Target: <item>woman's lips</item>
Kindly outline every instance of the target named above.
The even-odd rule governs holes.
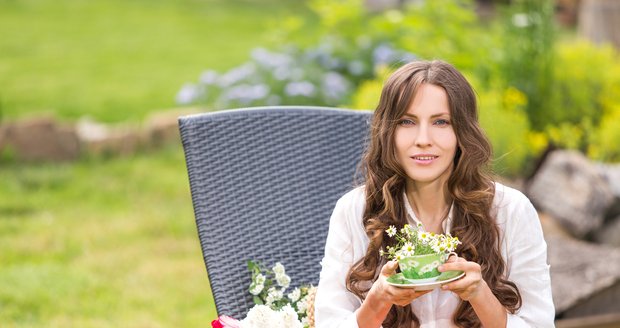
[[[423,165],[427,165],[432,163],[438,156],[432,155],[416,155],[410,157],[417,163]]]

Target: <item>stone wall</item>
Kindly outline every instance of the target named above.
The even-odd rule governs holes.
[[[0,160],[13,160],[23,162],[51,162],[72,161],[84,156],[112,156],[132,154],[141,149],[155,149],[171,143],[180,144],[180,140],[177,120],[179,116],[196,113],[200,110],[194,108],[187,109],[173,109],[156,113],[139,124],[104,124],[87,118],[83,118],[74,123],[66,123],[49,116],[23,119],[0,123]]]

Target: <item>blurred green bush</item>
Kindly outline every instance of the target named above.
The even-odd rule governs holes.
[[[209,78],[185,86],[179,93],[180,103],[201,102],[216,108],[262,105],[303,104],[372,108],[376,106],[385,76],[403,63],[416,58],[429,59],[439,58],[450,62],[467,75],[480,97],[481,121],[494,145],[496,170],[507,177],[526,174],[534,161],[549,144],[566,148],[578,149],[596,159],[620,160],[620,146],[615,142],[620,136],[620,56],[612,46],[597,46],[582,40],[571,39],[556,41],[556,28],[553,23],[553,3],[548,0],[518,0],[502,8],[495,20],[483,21],[476,16],[473,2],[468,0],[415,2],[407,7],[379,12],[366,11],[361,0],[310,0],[309,5],[318,17],[319,26],[314,35],[308,36],[308,30],[300,20],[287,21],[286,28],[278,31],[283,40],[294,40],[296,34],[305,34],[305,44],[285,44],[273,53],[263,49],[254,50],[250,62],[220,75],[214,71],[205,73]],[[237,70],[246,70],[247,77],[227,82]],[[325,84],[328,75],[337,83]],[[230,92],[240,96],[231,98]]]

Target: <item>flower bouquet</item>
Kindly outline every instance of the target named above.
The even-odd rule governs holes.
[[[243,320],[237,320],[227,316],[221,316],[212,322],[212,328],[314,328],[313,304],[316,286],[301,286],[286,293],[291,281],[290,277],[286,274],[284,266],[278,262],[270,270],[264,269],[258,262],[248,261],[248,267],[252,275],[252,279],[249,290],[255,304]]]
[[[396,260],[404,278],[420,283],[431,282],[437,280],[441,273],[436,269],[448,259],[450,255],[456,255],[454,251],[460,243],[458,237],[453,237],[449,234],[437,234],[430,232],[423,231],[420,223],[416,228],[406,224],[398,231],[394,225],[385,230],[389,238],[395,238],[397,242],[395,246],[388,246],[387,251],[381,250],[379,255],[386,256],[391,260]]]

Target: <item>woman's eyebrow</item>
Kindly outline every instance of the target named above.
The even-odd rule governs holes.
[[[431,115],[430,117],[433,118],[444,116],[448,116],[449,118],[450,114],[447,112],[441,112],[443,113],[439,113]],[[404,117],[407,117],[418,118],[418,116],[410,113],[406,113],[402,116]]]

